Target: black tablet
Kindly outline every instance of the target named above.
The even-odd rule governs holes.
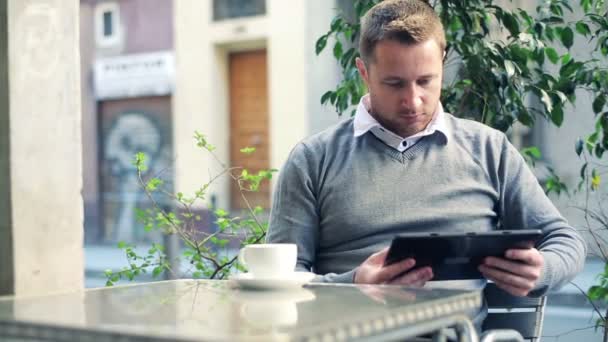
[[[542,237],[542,230],[499,230],[489,232],[475,233],[411,233],[401,234],[394,238],[385,261],[386,266],[410,257],[416,260],[415,268],[427,266],[431,266],[434,274],[433,280],[445,280],[476,279],[483,278],[477,267],[486,256],[504,256],[506,250],[514,248],[529,248]]]

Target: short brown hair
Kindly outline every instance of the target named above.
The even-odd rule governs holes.
[[[367,63],[373,60],[374,56],[374,50],[377,43],[383,40],[395,40],[405,44],[414,44],[423,42],[434,38],[443,52],[446,46],[446,42],[444,30],[440,18],[428,2],[423,0],[384,0],[373,7],[361,18],[361,35],[359,43],[359,48],[362,59]]]

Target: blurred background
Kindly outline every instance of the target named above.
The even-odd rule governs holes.
[[[135,208],[145,208],[150,205],[137,183],[137,175],[131,159],[139,150],[147,153],[151,173],[164,179],[166,190],[190,192],[207,182],[219,168],[211,157],[195,147],[194,130],[202,131],[217,148],[216,155],[228,165],[242,165],[251,170],[280,168],[292,147],[302,138],[319,131],[342,119],[329,107],[320,105],[320,97],[340,81],[341,69],[330,53],[315,55],[315,41],[327,31],[334,15],[339,12],[352,13],[352,0],[313,0],[302,2],[276,0],[80,0],[80,31],[83,155],[83,194],[85,210],[86,287],[96,287],[105,285],[104,269],[120,269],[126,265],[125,253],[116,247],[119,240],[135,244],[137,250],[146,251],[153,242],[164,243],[175,256],[179,253],[180,245],[156,232],[146,232],[136,218]],[[585,270],[572,284],[550,295],[544,329],[545,341],[591,341],[600,339],[600,334],[594,331],[595,317],[591,306],[577,287],[587,291],[604,266],[599,258],[589,257]],[[532,130],[519,126],[510,133],[511,141],[520,148],[536,144],[543,153],[543,163],[553,166],[567,183],[578,178],[578,164],[572,162],[574,141],[593,121],[593,117],[585,118],[575,117],[573,108],[561,129],[539,123]],[[237,190],[226,180],[218,180],[210,191],[209,202],[216,207],[237,211],[244,208]],[[576,209],[577,198],[552,198],[564,215],[576,226],[582,219]],[[215,229],[213,216],[205,203],[196,208],[203,218],[199,229],[209,231]],[[249,198],[253,204],[268,208],[271,200],[272,184]],[[590,111],[590,101],[581,94],[577,110]],[[532,7],[534,2],[522,1],[505,1],[505,6]],[[258,149],[253,156],[242,155],[238,149],[249,145]],[[584,42],[576,42],[581,49],[573,48],[574,53],[584,53]],[[153,280],[143,276],[138,281]]]

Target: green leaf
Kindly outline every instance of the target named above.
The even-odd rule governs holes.
[[[321,104],[325,104],[329,99],[330,101],[332,94],[335,92],[331,91],[328,91],[322,95],[321,100]]]
[[[581,34],[585,36],[586,36],[592,33],[591,32],[589,26],[584,22],[580,21],[576,23],[576,31]]]
[[[578,156],[579,156],[582,154],[584,146],[584,143],[582,139],[580,138],[578,138],[575,144],[575,151]]]
[[[330,30],[336,32],[334,31],[338,31],[342,25],[344,21],[342,17],[338,16],[337,16],[333,18],[331,23],[330,26]]]
[[[589,153],[592,153],[593,148],[595,145],[597,141],[599,135],[598,132],[596,132],[590,135],[589,135],[585,141],[585,145]]]
[[[136,168],[139,172],[143,172],[147,171],[147,166],[145,163],[146,159],[146,155],[142,152],[137,152],[139,153],[136,153],[132,162],[132,163]]]
[[[562,106],[555,106],[551,112],[551,119],[554,124],[559,127],[562,125],[564,118],[564,114]]]
[[[591,188],[593,190],[598,190],[601,183],[601,177],[597,172],[595,169],[592,171]]]
[[[518,121],[522,123],[524,125],[530,127],[532,127],[534,123],[534,119],[533,118],[528,111],[522,108],[522,110],[518,113],[517,117]]]
[[[353,31],[352,27],[348,26],[343,32],[345,37],[347,40],[348,41],[353,41],[354,36],[353,35]]]
[[[316,54],[319,55],[327,45],[328,35],[323,35],[317,40],[316,45]]]
[[[217,216],[221,218],[224,217],[228,216],[228,212],[222,209],[218,209],[213,213]]]
[[[590,288],[589,287],[588,294],[590,299],[594,300],[599,299],[602,292],[602,288],[599,286],[595,285]]]
[[[333,53],[335,58],[339,60],[342,57],[343,53],[342,43],[339,41],[337,41],[334,46]]]
[[[583,181],[586,177],[586,170],[588,166],[588,163],[584,163],[580,170],[580,177]]]
[[[542,103],[543,103],[547,112],[551,113],[553,110],[553,104],[551,98],[545,90],[541,89],[540,90],[539,90],[541,94],[540,99]]]
[[[541,158],[541,153],[539,149],[537,147],[533,146],[532,147],[524,148],[522,151],[522,153],[532,158],[537,160]]]
[[[562,92],[557,90],[553,92],[559,99],[559,103],[563,105],[564,103],[568,101],[568,97]]]
[[[511,14],[507,12],[504,12],[502,18],[503,22],[505,26],[509,31],[511,35],[511,36],[516,37],[520,32],[519,27],[519,23],[514,15]]]
[[[158,243],[154,243],[152,244],[152,248],[154,248],[156,250],[161,252],[164,251],[164,246]]]
[[[206,136],[197,131],[195,131],[195,133],[194,137],[196,141],[197,147],[203,148],[211,152],[211,151],[215,150],[215,146],[209,144],[207,140],[206,141]]]
[[[256,148],[252,147],[246,147],[241,149],[240,148],[240,152],[244,154],[249,155],[255,152],[256,150]]]
[[[159,276],[162,272],[163,270],[162,266],[158,266],[153,269],[152,276],[155,278]]]
[[[598,114],[599,113],[601,112],[604,107],[606,103],[606,95],[602,94],[599,94],[594,100],[592,105],[594,113]]]
[[[574,36],[572,29],[569,27],[564,27],[561,33],[560,37],[563,45],[568,49],[570,49],[573,44]]]
[[[559,72],[561,77],[569,77],[574,74],[580,69],[581,69],[583,65],[584,64],[580,62],[576,62],[572,60],[569,60],[566,64],[562,65]]]
[[[161,186],[163,185],[163,181],[161,179],[157,178],[151,178],[146,184],[146,189],[151,192],[156,190]]]
[[[597,144],[595,147],[595,156],[599,159],[601,159],[605,150],[600,144]]]
[[[123,249],[127,247],[127,243],[124,241],[120,241],[117,243],[117,247],[120,249]]]
[[[555,49],[551,47],[548,47],[544,49],[545,53],[549,59],[553,64],[556,64],[559,60],[559,56]]]
[[[512,61],[508,60],[505,60],[504,63],[505,69],[507,73],[508,76],[511,77],[515,74],[515,67]]]

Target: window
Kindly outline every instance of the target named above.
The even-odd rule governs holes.
[[[105,11],[107,12],[103,12],[103,36],[106,37],[111,37],[113,33],[113,26],[112,28],[113,22],[113,13],[110,11]]]
[[[216,21],[227,19],[252,16],[263,15],[266,13],[266,0],[213,0],[213,19]]]
[[[120,19],[119,14],[119,7],[117,3],[105,2],[97,5],[95,9],[95,19],[96,42],[99,47],[112,47],[118,45],[121,41]]]

